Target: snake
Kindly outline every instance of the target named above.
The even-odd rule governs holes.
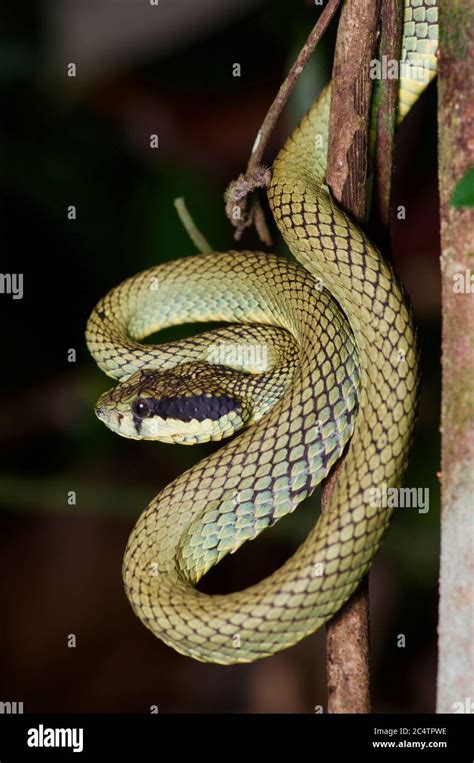
[[[186,445],[231,439],[164,487],[143,512],[131,533],[123,559],[124,587],[134,612],[151,632],[179,653],[200,661],[221,664],[245,663],[271,656],[313,633],[339,611],[368,572],[389,525],[393,509],[376,499],[377,491],[401,486],[412,440],[420,383],[416,325],[406,293],[393,268],[344,210],[335,202],[325,181],[331,88],[328,84],[274,159],[267,195],[274,220],[293,258],[245,250],[196,254],[161,263],[122,282],[98,302],[87,322],[86,343],[99,368],[119,382],[98,399],[95,414],[115,433],[128,438]],[[199,580],[218,562],[294,510],[313,492],[338,462],[338,476],[324,510],[296,552],[275,572],[244,590],[211,595],[198,589]],[[407,65],[399,80],[398,121],[402,120],[436,72],[438,20],[435,0],[405,0],[402,61]],[[172,325],[211,322],[225,325],[178,341],[147,344],[141,340]]]

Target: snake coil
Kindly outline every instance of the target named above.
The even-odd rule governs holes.
[[[365,235],[332,200],[325,179],[330,90],[328,86],[281,150],[273,165],[268,197],[274,219],[297,264],[269,254],[242,251],[194,256],[160,265],[125,281],[100,301],[89,318],[86,335],[89,349],[100,367],[121,383],[100,398],[96,411],[109,427],[123,436],[189,443],[222,438],[242,428],[242,434],[174,480],[153,499],[134,527],[125,552],[123,571],[126,592],[137,615],[153,633],[180,652],[196,659],[224,664],[252,661],[284,649],[315,631],[343,605],[368,570],[389,524],[391,510],[373,499],[377,489],[400,486],[411,442],[419,383],[416,339],[413,317],[398,277]],[[194,585],[220,559],[294,509],[326,475],[349,444],[329,505],[297,552],[276,572],[247,590],[211,597],[197,590]],[[405,0],[404,61],[429,72],[428,78],[406,76],[400,83],[400,117],[404,116],[436,70],[437,10],[434,0]],[[176,343],[144,345],[138,340],[170,324],[224,320],[230,326]],[[263,366],[244,353],[251,346],[265,349]],[[218,348],[240,348],[229,368]]]

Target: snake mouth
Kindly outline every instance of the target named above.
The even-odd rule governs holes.
[[[104,406],[97,406],[95,409],[96,417],[103,421],[106,420],[110,414]],[[115,412],[119,424],[123,419],[123,414],[119,412]]]
[[[120,427],[125,416],[120,412],[116,410],[111,409],[105,405],[99,405],[99,404],[95,406],[95,413],[98,419],[104,423],[111,429],[120,433]]]

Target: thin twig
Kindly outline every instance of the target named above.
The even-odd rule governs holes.
[[[266,243],[272,243],[258,199],[250,207],[247,202],[247,195],[257,187],[263,187],[268,184],[270,177],[268,169],[266,183],[261,182],[266,169],[260,164],[271,133],[282,110],[299,77],[303,71],[315,48],[328,26],[340,4],[341,0],[329,0],[299,54],[277,94],[264,119],[255,139],[245,174],[230,183],[225,195],[226,203],[226,211],[229,219],[236,228],[235,237],[239,241],[245,228],[255,223],[260,239]]]
[[[199,252],[205,254],[214,251],[210,244],[197,227],[186,206],[185,199],[181,197],[174,200],[174,204],[180,219],[184,227],[192,241],[195,245]]]
[[[342,10],[338,30],[332,82],[332,96],[329,133],[327,182],[337,202],[357,220],[363,221],[365,217],[368,137],[372,83],[369,77],[369,67],[376,45],[379,4],[378,0],[346,0]],[[327,625],[328,713],[370,713],[369,619],[368,583],[366,578],[346,604]],[[335,486],[341,466],[341,461],[322,487],[322,510],[327,507]]]

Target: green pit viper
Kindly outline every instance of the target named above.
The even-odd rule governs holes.
[[[156,266],[125,281],[101,300],[91,314],[86,333],[88,348],[101,369],[120,383],[97,401],[96,414],[114,431],[126,437],[188,444],[224,438],[242,429],[237,437],[173,481],[153,499],[134,527],[124,555],[123,574],[126,592],[136,614],[155,635],[183,654],[202,661],[226,664],[250,662],[291,646],[320,627],[345,603],[369,569],[390,521],[391,510],[374,501],[374,489],[400,486],[412,435],[419,384],[416,335],[412,314],[397,275],[362,232],[334,202],[325,183],[330,94],[328,85],[284,146],[273,163],[268,199],[276,223],[297,264],[267,253],[243,251],[197,255]],[[296,553],[273,574],[249,589],[225,595],[208,595],[196,589],[196,584],[214,564],[293,510],[314,491],[349,444],[328,506]],[[436,71],[437,9],[434,0],[406,0],[402,59],[412,67],[400,80],[399,121],[404,117]],[[173,324],[220,321],[230,325],[174,343],[144,345],[138,340]]]

